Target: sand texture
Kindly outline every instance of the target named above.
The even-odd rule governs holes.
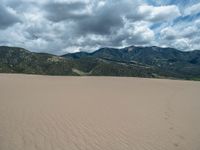
[[[200,150],[200,82],[151,79],[129,78],[105,77],[58,77],[25,75],[16,75],[0,74],[0,150]]]

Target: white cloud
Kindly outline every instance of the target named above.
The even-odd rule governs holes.
[[[179,36],[177,32],[171,27],[165,27],[167,28],[163,28],[160,32],[161,38],[167,40],[173,40],[178,38]]]
[[[160,45],[164,45],[166,47],[171,47],[176,48],[180,50],[187,51],[187,50],[191,50],[192,46],[191,43],[191,41],[188,36],[187,38],[188,31],[186,31],[190,29],[187,29],[180,31],[180,28],[177,28],[175,29],[171,27],[165,27],[167,28],[163,28],[160,33],[160,39],[156,42]]]
[[[180,11],[178,7],[174,5],[164,6],[155,6],[145,5],[141,5],[143,6],[139,6],[138,10],[138,14],[141,16],[143,16],[145,20],[156,22],[170,20],[180,16],[181,15]]]
[[[200,12],[200,3],[196,3],[198,4],[195,4],[185,9],[185,10],[184,14],[187,15],[191,15],[196,14]]]
[[[158,39],[157,43],[170,46],[181,50],[185,50],[200,49],[200,45],[198,40],[199,38],[200,30],[199,26],[199,22],[198,20],[194,20],[196,21],[187,22],[179,24],[175,24],[174,26],[169,26],[165,27],[160,30],[159,41]]]
[[[125,25],[123,29],[119,30],[115,38],[116,42],[115,40],[116,44],[118,41],[122,42],[122,46],[136,45],[150,45],[150,43],[152,43],[155,37],[154,32],[154,31],[149,28],[149,23],[144,21],[134,22],[132,22],[126,21]]]
[[[184,38],[180,39],[176,39],[174,43],[172,44],[170,44],[177,48],[184,51],[189,50],[191,48],[189,39],[185,39]]]

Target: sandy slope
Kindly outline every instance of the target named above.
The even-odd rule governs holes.
[[[0,74],[0,150],[176,150],[200,150],[200,82],[161,80],[130,78],[90,77],[55,77],[43,76],[21,75],[14,75]]]

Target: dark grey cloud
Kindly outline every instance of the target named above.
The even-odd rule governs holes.
[[[83,34],[86,33],[102,34],[102,35],[106,34],[110,34],[112,31],[113,30],[119,27],[122,27],[123,25],[123,20],[121,16],[114,13],[113,12],[114,10],[110,9],[112,10],[106,9],[108,10],[104,10],[100,11],[93,15],[84,19],[80,20],[79,19],[78,26],[78,31]]]
[[[0,5],[0,29],[4,29],[8,27],[13,25],[14,24],[21,21],[20,20],[20,19],[16,17],[16,16],[9,12],[5,6]]]
[[[46,4],[45,4],[43,8],[45,9],[46,13],[46,17],[50,20],[54,22],[58,22],[68,20],[73,20],[82,19],[88,16],[89,15],[85,12],[80,12],[85,10],[87,5],[83,2],[75,2],[71,3],[63,2],[50,2]]]
[[[124,7],[120,6],[123,5],[127,7],[129,6],[124,4],[121,0],[111,5],[109,4],[111,3],[107,2],[102,7],[98,7],[97,1],[96,3],[89,4],[82,2],[72,2],[74,3],[61,2],[51,3],[53,2],[47,3],[44,7],[44,8],[46,12],[46,17],[50,20],[56,22],[64,21],[68,21],[70,20],[76,22],[76,29],[79,34],[84,34],[91,33],[104,35],[105,34],[109,34],[115,29],[123,26],[123,15],[129,10]]]

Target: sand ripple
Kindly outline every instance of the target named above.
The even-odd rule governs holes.
[[[177,81],[129,78],[83,77],[60,77],[13,75],[0,74],[0,150],[200,150],[200,91],[200,82]]]

